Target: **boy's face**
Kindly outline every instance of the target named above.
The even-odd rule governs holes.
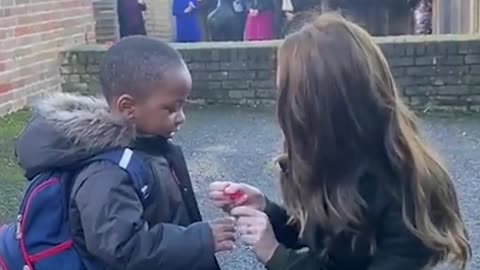
[[[136,126],[138,132],[149,135],[159,135],[168,138],[172,138],[186,120],[185,115],[183,110],[183,106],[191,90],[192,83],[191,76],[188,70],[185,66],[181,66],[165,73],[163,78],[149,96],[138,102],[134,102],[130,110],[130,118]]]

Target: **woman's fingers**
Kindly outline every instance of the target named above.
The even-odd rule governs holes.
[[[210,191],[208,194],[209,199],[215,202],[216,201],[229,201],[229,197],[225,195],[225,193],[224,192],[216,191]]]
[[[218,191],[223,192],[227,187],[231,185],[231,182],[223,181],[214,181],[216,182],[212,182],[209,186],[209,190],[212,191]]]
[[[249,246],[251,246],[255,245],[258,240],[258,236],[250,234],[242,234],[239,239],[242,242]]]
[[[236,232],[241,235],[248,234],[254,234],[258,233],[259,229],[259,228],[253,225],[249,224],[243,224],[241,225],[237,225],[237,227]]]
[[[237,207],[232,210],[238,217],[237,224],[237,232],[240,236],[239,239],[247,245],[250,246],[257,256],[260,261],[264,263],[268,262],[273,255],[279,244],[269,220],[268,216],[262,212],[248,207]]]
[[[209,191],[208,196],[209,198],[216,207],[220,208],[231,207],[232,205],[231,199],[228,196],[227,197],[223,191],[224,190],[220,191],[215,188]]]
[[[218,235],[217,241],[234,241],[236,238],[236,233],[233,231],[224,231],[224,232]]]
[[[217,248],[216,251],[220,252],[224,251],[228,251],[233,250],[235,245],[234,241],[228,240],[224,240],[226,241],[222,241],[217,244]]]
[[[232,183],[231,184],[227,186],[224,190],[225,193],[228,194],[234,194],[238,192],[243,192],[242,184]]]
[[[233,208],[230,213],[232,216],[239,217],[262,217],[266,215],[262,212],[251,207],[243,206],[239,206],[234,208]]]
[[[254,226],[260,222],[261,220],[261,218],[252,216],[241,216],[243,217],[239,217],[236,221],[236,226]]]
[[[208,195],[210,199],[224,199],[228,197],[226,195],[225,197],[225,193],[221,191],[213,190],[208,192]]]
[[[230,217],[226,218],[220,218],[215,220],[214,223],[221,227],[223,230],[228,231],[234,231],[235,229],[235,225],[236,223],[234,219]]]

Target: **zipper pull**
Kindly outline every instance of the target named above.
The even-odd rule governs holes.
[[[22,214],[20,214],[17,216],[16,231],[16,239],[19,240],[22,238],[22,234],[21,227],[23,217]]]

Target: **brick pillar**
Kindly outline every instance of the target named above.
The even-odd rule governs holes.
[[[119,31],[117,9],[117,0],[94,0],[93,3],[94,15],[96,24],[95,29],[98,44],[99,43],[113,42],[119,39]]]
[[[174,29],[173,20],[171,13],[171,0],[144,0],[148,8],[145,13],[145,17],[147,30],[147,34],[150,36],[156,37],[166,41],[172,41],[172,34]]]

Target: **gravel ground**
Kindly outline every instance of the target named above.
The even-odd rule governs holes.
[[[201,209],[206,219],[211,219],[223,215],[220,211],[212,207],[206,198],[206,191],[209,183],[216,180],[225,180],[250,183],[258,187],[274,199],[278,199],[276,184],[275,180],[277,171],[272,162],[279,152],[281,139],[275,120],[273,109],[235,109],[223,107],[208,107],[208,109],[190,109],[187,115],[187,123],[176,139],[178,143],[182,144],[188,161]],[[474,257],[468,269],[480,269],[480,118],[446,118],[428,117],[422,119],[422,128],[431,142],[443,156],[446,163],[455,179],[463,212],[471,237]],[[239,246],[234,252],[218,256],[224,270],[247,270],[263,269],[249,251]]]

